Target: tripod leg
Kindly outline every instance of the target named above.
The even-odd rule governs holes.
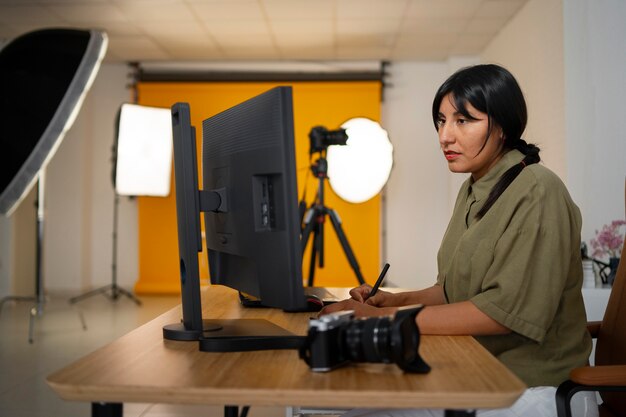
[[[69,301],[70,304],[74,304],[82,300],[98,294],[105,294],[106,296],[106,291],[107,291],[113,288],[112,284],[109,284],[109,285],[89,291],[81,295],[70,298]]]
[[[305,226],[302,232],[301,241],[301,250],[302,254],[304,254],[309,238],[315,224],[312,220],[314,219],[314,209],[312,208],[306,213],[304,222]]]
[[[0,301],[0,314],[1,312],[5,302],[10,301],[20,302],[21,301],[36,301],[36,297],[32,296],[9,296],[2,298]]]
[[[138,305],[142,305],[142,304],[141,300],[140,300],[130,292],[125,289],[121,287],[116,286],[115,288],[118,294],[124,295],[133,301]]]
[[[76,307],[75,308],[75,309],[79,317],[80,322],[83,330],[87,331],[87,326],[86,321],[83,314],[82,310]]]
[[[323,219],[325,211],[320,207],[314,206],[305,214],[305,227],[301,237],[302,253],[304,254],[311,233],[313,233],[313,240],[312,244],[309,271],[308,286],[313,286],[316,261],[319,254],[319,266],[323,267]],[[319,221],[320,217],[322,221]]]
[[[352,268],[356,276],[359,283],[364,285],[365,281],[360,270],[360,268],[355,256],[349,244],[341,225],[341,222],[336,212],[332,209],[328,209],[328,213],[331,220],[332,225],[340,241],[341,245]]]
[[[317,250],[320,255],[317,264],[320,268],[324,268],[324,225],[325,217],[324,212],[321,212],[317,218],[317,237],[316,235]]]
[[[38,314],[37,307],[32,307],[30,311],[29,326],[28,340],[29,344],[33,344],[34,342],[34,325],[35,319]]]
[[[313,286],[314,280],[315,269],[317,250],[316,243],[316,236],[314,239],[311,252],[311,257],[309,267],[309,271],[308,286]]]
[[[317,224],[317,229],[316,242],[318,249],[319,254],[318,265],[320,268],[324,268],[324,228],[325,216],[324,212],[320,212],[316,218]]]
[[[314,235],[312,245],[312,251],[310,263],[308,286],[314,286],[314,277],[315,273],[316,263],[322,267],[323,251],[323,223],[319,221],[320,216],[324,217],[323,216],[323,211],[316,206],[313,216],[314,222],[314,226],[313,231]]]

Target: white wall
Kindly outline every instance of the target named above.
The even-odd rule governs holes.
[[[583,239],[587,241],[594,236],[595,231],[614,219],[624,218],[624,184],[626,172],[626,3],[622,0],[600,0],[592,2],[585,0],[566,0],[564,4],[565,105],[566,151],[568,162],[568,183],[570,191],[580,207],[583,215]]]
[[[490,43],[481,55],[482,61],[501,64],[512,72],[518,81],[524,93],[528,109],[528,124],[523,138],[530,143],[536,143],[542,150],[540,155],[544,164],[558,175],[564,182],[567,178],[564,105],[563,17],[561,0],[529,0]]]
[[[0,297],[14,293],[12,274],[14,260],[11,242],[13,237],[13,225],[9,218],[0,215]]]

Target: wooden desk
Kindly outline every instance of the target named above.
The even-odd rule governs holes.
[[[276,406],[342,407],[431,408],[462,409],[509,407],[524,391],[525,385],[470,336],[423,336],[419,352],[433,370],[427,374],[405,374],[396,365],[374,364],[352,364],[327,373],[313,373],[294,350],[232,353],[208,353],[198,351],[198,342],[179,342],[162,339],[162,325],[180,321],[180,308],[175,308],[113,342],[48,377],[47,382],[60,397],[66,400],[99,403],[122,403],[126,402],[228,405],[238,404]],[[204,318],[265,318],[297,334],[306,335],[309,313],[288,314],[276,309],[246,309],[239,306],[236,292],[225,287],[213,286],[203,292]]]

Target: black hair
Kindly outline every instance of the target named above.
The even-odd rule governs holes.
[[[479,111],[488,115],[488,124],[487,135],[479,153],[483,150],[495,126],[499,127],[502,131],[504,140],[503,145],[506,150],[517,149],[525,155],[523,160],[506,171],[492,189],[485,203],[475,217],[482,218],[499,197],[526,166],[540,161],[539,149],[536,145],[528,143],[520,137],[525,129],[527,121],[527,109],[523,94],[517,82],[511,73],[503,67],[493,64],[482,64],[461,69],[454,73],[440,86],[433,101],[432,112],[433,121],[437,130],[440,128],[438,123],[440,106],[443,99],[450,93],[455,108],[464,116],[470,119],[475,119],[468,111],[466,105],[468,103]]]

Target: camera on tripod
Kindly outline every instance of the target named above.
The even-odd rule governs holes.
[[[366,318],[354,318],[353,311],[345,311],[327,315],[310,321],[307,339],[304,346],[300,348],[300,357],[305,360],[313,371],[322,372],[328,371],[351,362],[394,363],[406,372],[419,373],[429,372],[430,368],[423,360],[418,353],[420,334],[415,320],[416,316],[423,307],[422,305],[399,308],[394,316],[386,316]]]
[[[328,164],[326,158],[327,147],[333,145],[346,145],[348,138],[345,128],[331,131],[322,126],[314,126],[309,133],[310,143],[310,154],[319,153],[318,157],[311,166],[311,170],[318,180],[318,190],[315,200],[307,210],[307,204],[303,197],[299,204],[301,231],[301,248],[303,255],[310,235],[313,234],[313,243],[311,247],[311,261],[309,267],[309,273],[308,286],[313,286],[316,260],[319,267],[324,268],[324,226],[326,215],[330,218],[333,228],[336,233],[346,257],[356,276],[360,285],[365,283],[360,267],[349,244],[338,215],[334,210],[325,206],[324,182],[327,178]]]
[[[328,146],[335,145],[346,145],[348,138],[348,136],[345,129],[329,130],[322,126],[317,126],[312,128],[309,134],[310,142],[310,154],[324,151]]]

